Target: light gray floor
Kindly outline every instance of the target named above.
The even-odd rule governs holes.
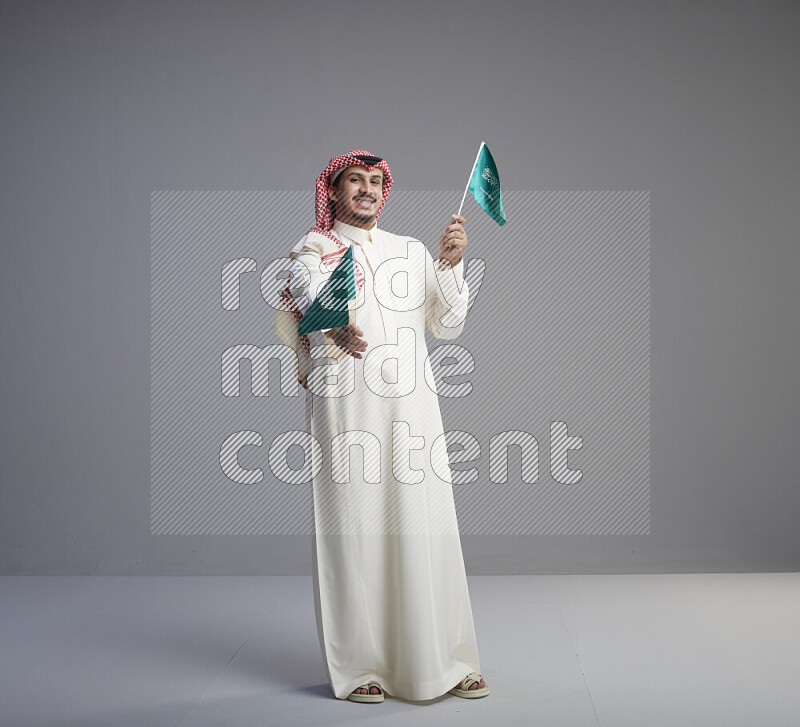
[[[0,579],[1,623],[0,721],[9,727],[40,725],[131,727],[222,725],[409,725],[539,725],[572,727],[778,726],[800,724],[800,574],[471,576],[469,582],[484,677],[493,692],[488,698],[470,701],[448,696],[423,704],[388,698],[382,705],[358,704],[334,699],[327,684],[316,635],[310,577],[5,577]]]

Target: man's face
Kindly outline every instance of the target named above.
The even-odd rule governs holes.
[[[383,172],[375,166],[370,170],[363,166],[358,165],[346,168],[335,181],[334,185],[329,185],[328,193],[329,199],[335,201],[335,218],[341,221],[354,226],[370,229],[374,224],[376,214],[383,200]]]

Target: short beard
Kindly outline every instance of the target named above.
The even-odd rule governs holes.
[[[375,219],[375,214],[370,215],[366,215],[352,214],[350,219],[363,223],[367,223]]]
[[[376,219],[376,214],[364,214],[364,215],[351,212],[345,217],[347,218],[341,221],[347,222],[347,220],[363,223],[368,223]],[[333,219],[338,219],[335,201],[331,206]]]

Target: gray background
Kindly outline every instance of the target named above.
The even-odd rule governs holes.
[[[0,7],[2,89],[2,264],[3,386],[2,573],[15,574],[310,574],[310,536],[150,536],[149,214],[151,190],[305,190],[331,155],[359,146],[388,158],[399,189],[458,190],[481,138],[500,153],[503,188],[511,190],[650,190],[651,196],[652,290],[652,487],[650,536],[464,536],[464,551],[469,573],[626,572],[736,570],[796,570],[800,559],[796,454],[798,387],[794,373],[798,350],[796,277],[800,255],[793,215],[797,208],[800,5],[793,3],[485,3],[60,3],[3,3]],[[296,222],[299,233],[311,225],[311,216]]]

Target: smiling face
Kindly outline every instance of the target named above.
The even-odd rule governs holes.
[[[376,214],[383,200],[383,174],[380,168],[374,167],[370,170],[363,166],[358,165],[346,168],[328,188],[328,196],[335,204],[334,217],[347,224],[366,229],[372,228],[375,223]]]

